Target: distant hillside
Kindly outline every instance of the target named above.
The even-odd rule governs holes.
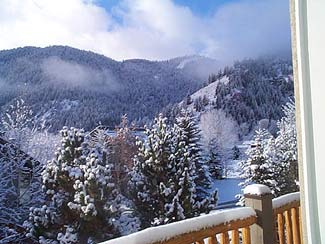
[[[283,116],[282,107],[290,98],[294,100],[294,85],[292,73],[292,65],[290,59],[280,59],[268,57],[269,58],[249,59],[237,62],[231,67],[227,67],[209,75],[209,84],[183,99],[183,101],[176,106],[171,106],[165,109],[166,113],[171,117],[175,117],[179,110],[184,107],[192,109],[202,115],[212,110],[219,110],[226,114],[226,116],[234,120],[241,129],[241,134],[244,135],[252,131],[261,120],[268,121],[268,126],[274,126],[275,122]]]
[[[253,137],[254,132],[258,127],[268,129],[274,136],[277,132],[277,128],[276,124],[279,119],[284,116],[282,108],[290,99],[294,99],[294,85],[292,73],[292,64],[290,59],[270,58],[249,59],[237,62],[232,66],[220,70],[210,74],[208,82],[204,87],[185,97],[180,103],[164,108],[164,113],[173,120],[182,109],[192,110],[199,120],[199,126],[201,130],[201,140],[208,158],[212,155],[218,156],[212,156],[213,162],[223,162],[227,170],[227,175],[233,177],[239,177],[242,173],[238,167],[238,162],[246,158],[245,151],[249,145]]]
[[[129,60],[119,62],[98,54],[62,46],[53,46],[44,48],[29,47],[0,51],[0,107],[3,111],[16,97],[21,96],[30,105],[36,113],[45,115],[52,125],[53,130],[61,129],[63,125],[81,127],[88,129],[95,127],[100,122],[106,125],[114,125],[118,123],[121,115],[128,114],[130,120],[141,124],[145,123],[163,108],[169,104],[174,104],[180,102],[182,98],[200,88],[211,70],[216,70],[219,64],[214,60],[197,56],[182,57],[167,61]]]

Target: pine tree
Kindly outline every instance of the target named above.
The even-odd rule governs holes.
[[[216,195],[212,196],[206,191],[210,186],[210,177],[207,165],[204,164],[202,156],[202,151],[200,143],[200,131],[193,115],[189,111],[182,110],[180,115],[176,119],[173,130],[174,142],[176,150],[174,156],[175,163],[174,164],[177,170],[175,182],[181,187],[176,191],[180,191],[184,195],[177,197],[180,204],[183,208],[183,214],[186,218],[195,216],[202,212],[209,212],[213,204],[217,199],[213,199]]]
[[[232,159],[234,160],[238,160],[240,156],[240,151],[238,147],[236,146],[235,145],[232,149],[233,155]]]
[[[135,165],[132,174],[131,183],[134,199],[141,218],[143,227],[168,223],[199,215],[202,212],[207,212],[216,205],[217,198],[215,192],[210,196],[203,187],[205,187],[204,180],[208,181],[205,168],[202,169],[203,164],[201,161],[201,150],[199,147],[196,127],[189,113],[177,118],[177,121],[172,128],[166,124],[166,119],[160,115],[155,120],[151,129],[146,129],[147,138],[144,142],[138,141],[139,149],[139,153],[135,159]]]
[[[144,228],[154,225],[158,225],[166,223],[166,211],[165,207],[166,203],[171,202],[172,194],[171,185],[173,181],[170,177],[170,172],[176,173],[175,167],[172,163],[171,157],[172,147],[172,136],[170,127],[166,123],[166,119],[160,114],[154,121],[151,129],[146,127],[145,133],[147,137],[145,141],[138,140],[137,144],[139,148],[139,152],[135,159],[134,169],[131,173],[131,180],[130,184],[134,201],[140,216],[141,223]]]
[[[276,154],[275,158],[276,162],[277,175],[278,181],[278,194],[281,195],[295,191],[299,191],[298,174],[297,136],[295,122],[296,124],[295,115],[295,105],[293,101],[289,101],[283,108],[283,111],[285,115],[278,123],[278,129],[279,127],[278,135],[275,141]]]
[[[240,163],[242,169],[243,175],[245,180],[239,184],[244,188],[248,185],[253,183],[258,184],[262,184],[270,187],[270,189],[275,193],[275,187],[276,183],[274,179],[274,168],[272,164],[274,162],[270,158],[268,154],[268,149],[270,141],[272,137],[266,130],[258,129],[255,133],[253,142],[246,152],[248,159]]]
[[[223,174],[224,168],[220,158],[217,152],[218,151],[211,147],[209,150],[207,158],[207,163],[209,167],[209,171],[211,176],[215,179],[219,179],[219,180],[223,178]]]
[[[179,130],[182,130],[181,136],[183,137],[183,140],[188,149],[189,156],[195,165],[197,173],[197,177],[195,178],[195,182],[197,189],[197,200],[200,201],[206,198],[208,194],[206,190],[210,188],[211,182],[208,166],[204,162],[202,156],[203,155],[202,148],[200,142],[200,130],[197,123],[196,118],[189,112],[183,110],[180,116],[176,120],[176,124]]]
[[[31,208],[29,222],[26,224],[29,229],[29,235],[37,237],[41,243],[48,241],[58,241],[61,243],[86,243],[90,241],[98,241],[107,239],[120,235],[119,227],[114,219],[119,219],[121,209],[120,205],[123,198],[115,188],[111,173],[112,165],[107,163],[107,154],[101,147],[93,148],[88,145],[88,139],[82,130],[71,128],[69,131],[66,127],[61,131],[62,139],[62,146],[56,154],[56,157],[46,165],[42,175],[43,185],[43,189],[46,195],[44,205],[39,208]]]

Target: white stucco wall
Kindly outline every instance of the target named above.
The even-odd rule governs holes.
[[[300,123],[302,131],[301,135],[302,139],[301,158],[303,161],[303,183],[305,205],[306,221],[305,225],[308,233],[308,243],[315,244],[325,243],[325,144],[325,47],[325,0],[294,0],[295,4],[295,9],[297,37],[298,72],[299,92],[299,97]]]
[[[319,227],[321,238],[321,243],[325,243],[325,0],[308,0],[307,5],[308,35],[309,57],[310,82],[313,123],[314,151],[316,182],[316,188],[318,207]]]

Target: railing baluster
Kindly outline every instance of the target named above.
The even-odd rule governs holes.
[[[238,229],[232,231],[231,239],[231,243],[234,244],[239,244],[239,233]]]
[[[197,239],[196,244],[205,244],[204,241],[205,240],[198,240]]]
[[[208,244],[218,244],[216,238],[216,236],[212,237],[209,237],[208,240]]]
[[[221,233],[221,237],[220,235],[221,239],[221,244],[229,244],[229,237],[228,232]]]
[[[285,238],[284,225],[283,214],[281,213],[279,214],[277,214],[278,229],[279,243],[280,244],[285,244]]]
[[[285,218],[286,233],[286,237],[287,243],[285,244],[293,244],[292,239],[292,227],[290,215],[290,210],[288,210],[284,212]]]
[[[278,230],[278,226],[277,215],[273,218],[273,226],[274,242],[275,244],[279,244]]]
[[[243,244],[251,244],[250,228],[249,225],[248,227],[244,227],[242,230],[243,242]]]
[[[293,243],[296,244],[300,244],[299,226],[298,218],[297,213],[298,215],[297,208],[292,208],[291,211],[292,228],[293,238]]]
[[[299,209],[299,228],[300,232],[299,230],[300,234],[299,232],[301,244],[303,244],[303,235],[302,220],[302,211],[300,206]]]

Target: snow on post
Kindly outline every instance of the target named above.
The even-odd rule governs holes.
[[[257,225],[253,225],[251,228],[251,237],[252,243],[274,244],[273,235],[273,222],[272,199],[272,193],[269,187],[261,184],[253,184],[248,186],[244,189],[245,205],[247,207],[251,207],[256,211],[257,215]]]
[[[269,187],[262,184],[251,184],[253,185],[248,185],[244,190],[244,195],[255,195],[260,196],[268,194],[272,194],[272,193]]]

